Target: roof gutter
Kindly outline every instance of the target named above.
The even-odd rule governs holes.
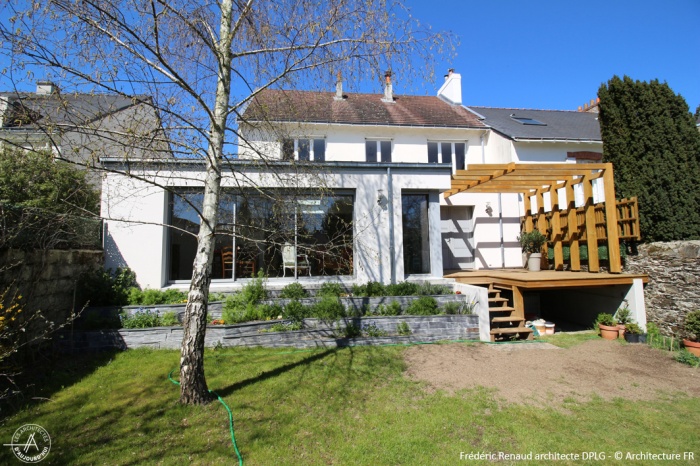
[[[417,125],[368,123],[353,123],[331,122],[310,122],[287,120],[267,120],[263,121],[257,120],[242,120],[238,123],[245,123],[251,125],[252,123],[267,124],[292,124],[334,126],[363,127],[362,126],[372,127],[403,128],[441,129],[472,130],[482,130],[489,127],[485,125],[479,126],[452,126],[446,125],[442,126],[428,125]]]
[[[561,139],[543,138],[539,139],[535,138],[512,138],[512,140],[516,142],[533,143],[580,143],[599,144],[603,144],[603,140],[579,139]]]

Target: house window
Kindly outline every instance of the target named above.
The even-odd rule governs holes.
[[[325,139],[321,138],[315,139],[286,139],[282,140],[282,159],[288,161],[298,160],[301,161],[312,161],[321,162],[325,161]]]
[[[366,162],[392,162],[392,157],[391,151],[392,149],[392,144],[391,140],[366,140]]]
[[[251,278],[261,271],[268,277],[323,276],[353,275],[353,223],[354,197],[351,192],[300,193],[278,190],[264,196],[254,193],[240,194],[224,191],[221,196],[219,222],[216,228],[214,252],[212,264],[212,279],[229,279]],[[197,250],[197,235],[199,231],[203,192],[193,191],[172,194],[170,207],[169,252],[168,259],[169,277],[171,281],[192,279],[192,267]]]
[[[428,209],[429,203],[427,194],[402,194],[402,200],[403,251],[404,263],[404,271],[405,275],[430,273],[430,255],[429,232]]]
[[[466,144],[463,142],[434,142],[428,141],[428,163],[435,163],[450,164],[453,168],[453,172],[457,170],[464,170],[466,167],[465,160]]]
[[[170,197],[170,225],[173,227],[168,229],[168,261],[169,277],[170,281],[191,279],[194,260],[197,252],[197,236],[199,232],[201,221],[200,217],[203,203],[203,192],[199,190],[175,192]],[[233,208],[234,198],[230,193],[222,192],[219,203],[220,211],[217,225],[215,229],[215,251],[221,251],[227,248],[232,249],[234,226]],[[212,279],[226,278],[227,273],[222,266],[220,254],[215,254],[212,266]],[[227,278],[231,278],[230,270]]]

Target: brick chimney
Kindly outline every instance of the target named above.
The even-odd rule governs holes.
[[[340,72],[338,72],[337,75],[336,88],[336,92],[334,98],[334,100],[343,100],[343,92],[342,77]]]
[[[599,104],[600,100],[601,99],[597,98],[595,99],[591,99],[590,103],[586,103],[582,106],[578,106],[578,112],[599,113]]]
[[[461,75],[457,73],[451,68],[445,76],[445,81],[442,86],[438,91],[437,96],[448,103],[455,105],[462,105]]]
[[[381,101],[394,103],[393,95],[392,76],[391,70],[387,70],[385,73],[385,83],[384,96]]]

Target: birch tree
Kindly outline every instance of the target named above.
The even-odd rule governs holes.
[[[451,49],[452,36],[435,34],[415,20],[400,2],[380,0],[335,0],[329,3],[309,0],[12,0],[4,7],[0,7],[2,51],[11,65],[1,71],[6,79],[17,82],[40,73],[60,83],[64,93],[72,91],[94,91],[124,96],[147,95],[165,130],[149,138],[162,138],[176,157],[201,158],[205,164],[204,198],[196,255],[185,314],[180,373],[182,404],[200,404],[210,400],[204,373],[203,352],[209,287],[222,174],[227,168],[225,161],[240,137],[237,124],[243,109],[260,91],[269,87],[331,88],[339,71],[349,86],[373,82],[378,90],[385,69],[401,70],[399,75],[419,81],[432,79],[432,61]]]

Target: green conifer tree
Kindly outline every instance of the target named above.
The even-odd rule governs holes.
[[[614,163],[616,194],[618,198],[635,196],[639,197],[641,230],[644,242],[700,239],[700,135],[696,128],[695,120],[682,96],[675,94],[666,83],[636,81],[625,75],[622,79],[615,75],[607,84],[601,85],[598,94],[600,101],[599,119],[604,147],[604,161]]]

